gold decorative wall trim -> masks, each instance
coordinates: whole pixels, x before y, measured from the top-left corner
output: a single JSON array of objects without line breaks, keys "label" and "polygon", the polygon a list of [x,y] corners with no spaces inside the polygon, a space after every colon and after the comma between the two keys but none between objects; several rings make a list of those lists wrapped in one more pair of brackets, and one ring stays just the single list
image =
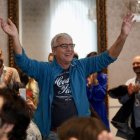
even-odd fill
[{"label": "gold decorative wall trim", "polygon": [[98,52],[100,53],[106,50],[107,48],[107,43],[106,28],[106,0],[96,0],[97,10],[97,32],[98,38],[97,36],[98,41],[97,39],[98,48]]},{"label": "gold decorative wall trim", "polygon": [[[10,18],[15,24],[18,29],[18,0],[8,0],[8,18]],[[14,67],[16,67],[14,60],[14,53],[13,49],[12,45],[13,47],[13,42],[11,37],[9,36],[8,42],[9,44],[9,66]]]},{"label": "gold decorative wall trim", "polygon": [[[98,49],[98,53],[104,52],[107,48],[107,35],[106,30],[107,32],[106,19],[106,0],[96,0],[97,12],[97,36],[98,34],[97,41]],[[107,113],[109,117],[109,110],[108,106],[109,108],[108,94],[106,94],[105,103],[106,101]],[[102,70],[106,73],[108,73],[107,70],[107,69]],[[107,88],[108,90],[108,85]]]}]

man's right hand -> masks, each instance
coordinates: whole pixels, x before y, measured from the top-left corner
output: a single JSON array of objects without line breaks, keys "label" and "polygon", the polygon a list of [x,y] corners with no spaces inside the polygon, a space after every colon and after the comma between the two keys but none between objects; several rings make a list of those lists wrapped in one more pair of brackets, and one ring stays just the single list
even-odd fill
[{"label": "man's right hand", "polygon": [[13,41],[13,48],[16,54],[22,54],[22,49],[19,38],[18,31],[14,23],[9,19],[8,20],[6,23],[1,17],[0,19],[0,23],[1,27],[5,33],[6,33],[12,37]]},{"label": "man's right hand", "polygon": [[1,17],[0,19],[0,23],[2,28],[4,32],[13,37],[19,36],[18,35],[18,31],[14,23],[9,19],[8,18],[7,24]]}]

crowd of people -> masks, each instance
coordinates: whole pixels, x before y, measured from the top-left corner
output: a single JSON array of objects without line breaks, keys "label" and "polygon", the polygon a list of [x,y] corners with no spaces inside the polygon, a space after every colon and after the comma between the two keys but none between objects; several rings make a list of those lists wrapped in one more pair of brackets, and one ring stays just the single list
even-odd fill
[{"label": "crowd of people", "polygon": [[[14,68],[9,68],[10,72],[4,71],[5,65],[4,67],[2,56],[0,62],[0,78],[3,80],[0,84],[4,84],[4,88],[12,89],[8,95],[4,91],[0,91],[0,117],[2,124],[0,124],[0,135],[5,129],[7,140],[25,139],[30,140],[32,139],[37,140],[84,140],[88,139],[89,140],[114,140],[114,138],[110,131],[109,123],[106,109],[105,100],[107,89],[107,76],[101,71],[116,60],[120,53],[135,21],[133,19],[133,14],[129,13],[124,18],[122,24],[121,31],[118,37],[111,47],[106,51],[102,53],[88,56],[88,57],[81,59],[78,58],[78,54],[74,52],[75,45],[71,36],[66,33],[60,33],[54,36],[51,42],[52,54],[51,52],[48,58],[48,62],[40,62],[29,58],[21,44],[19,38],[18,31],[15,25],[9,18],[6,23],[1,17],[0,20],[1,27],[4,32],[12,38],[16,64],[25,75],[21,78],[23,79],[17,78],[14,75],[21,77]],[[27,100],[22,99],[18,91],[14,95],[13,85],[17,82],[17,90],[22,87],[26,88],[28,97]],[[21,135],[12,137],[13,131],[17,131],[17,135],[23,132],[23,136]],[[3,110],[7,119],[6,121],[2,116]],[[16,125],[19,127],[24,127],[24,130],[17,129]],[[35,87],[30,85],[35,82]],[[10,83],[14,83],[11,88]],[[34,99],[35,96],[38,100]],[[93,109],[96,113],[94,114]],[[2,75],[6,73],[3,77]],[[6,125],[10,127],[5,127]]]}]

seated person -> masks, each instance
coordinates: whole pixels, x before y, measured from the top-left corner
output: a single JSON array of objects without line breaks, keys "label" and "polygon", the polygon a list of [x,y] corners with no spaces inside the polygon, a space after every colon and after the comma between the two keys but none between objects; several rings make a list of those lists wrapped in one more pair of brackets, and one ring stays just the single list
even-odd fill
[{"label": "seated person", "polygon": [[26,131],[29,125],[30,121],[30,117],[28,111],[28,107],[26,103],[21,97],[16,95],[12,90],[8,89],[0,89],[0,139],[3,140],[25,140],[26,138]]},{"label": "seated person", "polygon": [[113,140],[113,135],[110,133],[108,131],[105,126],[100,119],[98,119],[94,117],[75,117],[73,118],[72,118],[63,123],[58,129],[58,136],[60,140],[103,140],[105,136],[106,139],[104,140]]}]

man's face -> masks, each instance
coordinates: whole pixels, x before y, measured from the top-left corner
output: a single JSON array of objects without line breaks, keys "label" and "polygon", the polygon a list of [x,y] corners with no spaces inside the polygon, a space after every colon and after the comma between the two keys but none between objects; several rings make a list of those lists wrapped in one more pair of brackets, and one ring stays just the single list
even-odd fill
[{"label": "man's face", "polygon": [[133,60],[133,64],[132,62],[134,72],[137,74],[140,74],[140,56],[136,56]]},{"label": "man's face", "polygon": [[57,46],[53,48],[53,52],[56,59],[59,64],[70,64],[73,58],[74,54],[74,46],[72,40],[68,37],[60,37],[57,41],[56,45],[54,46]]}]

